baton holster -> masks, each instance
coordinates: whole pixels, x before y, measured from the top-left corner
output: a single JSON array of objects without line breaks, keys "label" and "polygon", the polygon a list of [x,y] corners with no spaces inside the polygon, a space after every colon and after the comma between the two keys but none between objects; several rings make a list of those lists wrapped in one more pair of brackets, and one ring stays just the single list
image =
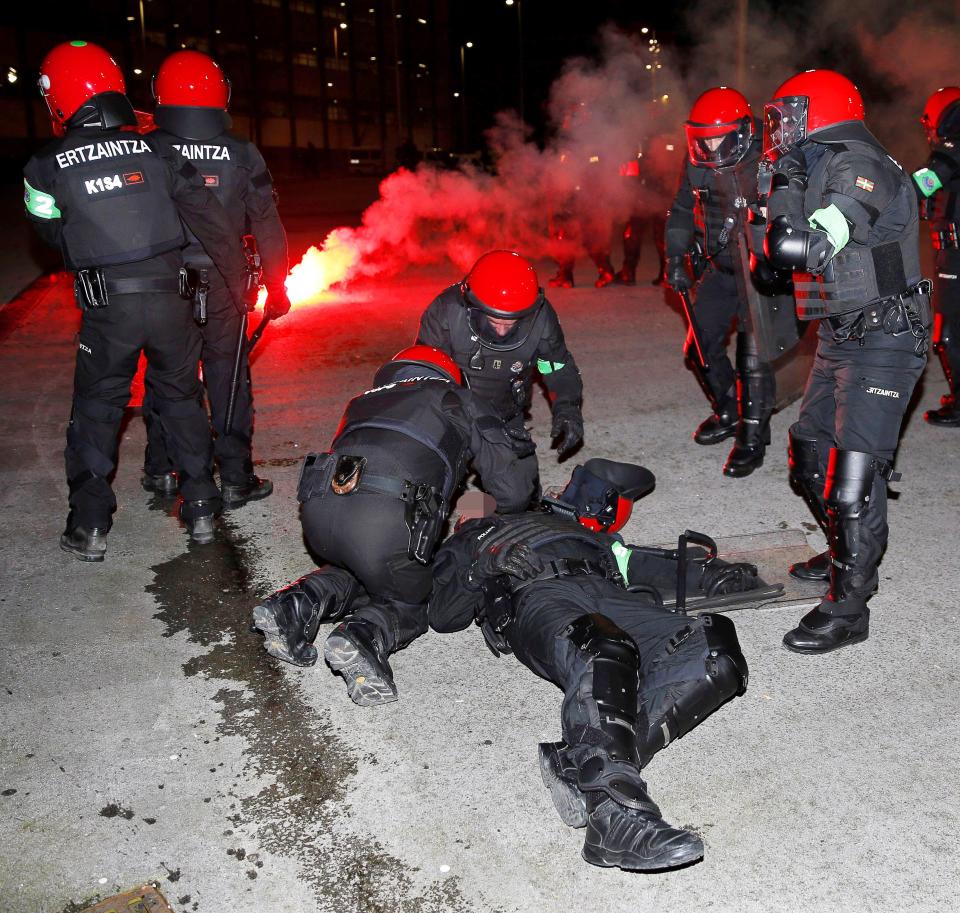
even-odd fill
[{"label": "baton holster", "polygon": [[107,307],[109,300],[105,279],[101,268],[94,267],[92,268],[78,270],[75,275],[74,291],[77,303],[82,311]]},{"label": "baton holster", "polygon": [[513,652],[505,633],[508,626],[512,623],[514,614],[512,593],[502,576],[484,580],[482,587],[484,598],[483,608],[476,621],[488,647],[494,655],[498,657],[503,654],[509,654]]}]

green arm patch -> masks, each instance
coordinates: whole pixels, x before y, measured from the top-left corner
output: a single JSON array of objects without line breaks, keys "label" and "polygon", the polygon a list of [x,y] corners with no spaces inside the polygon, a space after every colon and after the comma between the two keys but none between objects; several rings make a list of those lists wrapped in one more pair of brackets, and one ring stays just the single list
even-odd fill
[{"label": "green arm patch", "polygon": [[565,363],[551,361],[543,359],[537,359],[537,368],[541,375],[547,375],[560,370],[565,367]]},{"label": "green arm patch", "polygon": [[624,586],[629,585],[628,574],[629,560],[631,555],[629,548],[619,542],[615,542],[611,547],[612,553],[617,563],[618,569],[624,581]]},{"label": "green arm patch", "polygon": [[34,189],[24,178],[24,201],[27,211],[32,215],[38,218],[49,219],[61,219],[61,213],[57,207],[53,195]]},{"label": "green arm patch", "polygon": [[812,228],[819,228],[825,231],[834,249],[834,255],[838,252],[848,243],[850,236],[850,227],[842,212],[834,203],[829,206],[816,210],[809,218],[809,223]]},{"label": "green arm patch", "polygon": [[928,198],[937,191],[941,189],[943,185],[936,172],[928,168],[922,168],[912,174],[912,177],[924,197]]}]

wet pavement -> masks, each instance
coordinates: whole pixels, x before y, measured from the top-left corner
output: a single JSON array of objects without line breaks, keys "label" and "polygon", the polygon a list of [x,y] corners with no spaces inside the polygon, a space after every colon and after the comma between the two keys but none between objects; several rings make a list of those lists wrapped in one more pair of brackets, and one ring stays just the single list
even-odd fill
[{"label": "wet pavement", "polygon": [[[154,881],[177,913],[227,911],[530,911],[663,909],[673,911],[939,910],[949,908],[960,884],[956,741],[957,674],[950,645],[957,626],[958,433],[927,427],[920,416],[943,392],[939,367],[933,366],[905,434],[891,514],[891,537],[868,643],[824,657],[798,657],[779,645],[797,610],[766,608],[734,616],[752,672],[749,692],[660,756],[647,768],[652,792],[669,821],[696,829],[707,843],[705,862],[671,874],[644,876],[590,867],[578,857],[583,835],[562,826],[539,779],[535,746],[558,736],[560,693],[509,658],[493,659],[476,630],[424,637],[394,658],[400,701],[378,709],[357,708],[324,665],[298,670],[270,659],[247,628],[256,599],[311,569],[296,515],[295,489],[301,456],[328,443],[347,397],[367,386],[376,366],[413,338],[419,311],[455,273],[439,268],[336,294],[269,327],[254,360],[257,471],[275,481],[274,496],[225,515],[213,546],[190,547],[168,504],[156,501],[138,486],[145,433],[135,413],[124,427],[116,483],[119,505],[103,565],[83,565],[57,549],[67,501],[61,460],[78,320],[65,283],[46,283],[0,318],[0,626],[5,647],[0,662],[0,913],[76,912],[99,898]],[[773,421],[774,442],[763,467],[746,480],[728,480],[719,473],[727,447],[696,448],[689,433],[707,411],[695,382],[679,361],[683,324],[657,288],[566,289],[551,295],[584,374],[588,443],[581,455],[642,461],[658,475],[658,487],[638,508],[625,533],[633,541],[666,542],[686,527],[723,537],[804,529],[819,549],[810,515],[786,484],[785,431],[796,415],[796,403]],[[533,410],[545,485],[560,483],[570,471],[546,449],[549,418],[539,396]]]}]

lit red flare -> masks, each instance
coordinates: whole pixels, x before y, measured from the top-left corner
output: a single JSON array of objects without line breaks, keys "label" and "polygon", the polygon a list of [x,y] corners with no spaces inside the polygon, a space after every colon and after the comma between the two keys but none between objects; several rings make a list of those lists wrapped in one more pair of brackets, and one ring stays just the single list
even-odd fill
[{"label": "lit red flare", "polygon": [[[359,260],[360,254],[353,240],[353,232],[349,229],[336,229],[328,235],[321,250],[312,245],[291,271],[284,283],[291,302],[294,306],[316,303],[322,294],[333,286],[350,278],[353,269]],[[258,298],[258,306],[262,306],[267,296],[266,289],[261,288]]]}]

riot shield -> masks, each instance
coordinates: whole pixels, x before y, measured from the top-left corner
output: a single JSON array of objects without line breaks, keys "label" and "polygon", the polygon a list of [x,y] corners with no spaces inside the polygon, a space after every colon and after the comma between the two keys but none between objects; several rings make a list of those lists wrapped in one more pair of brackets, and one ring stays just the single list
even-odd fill
[{"label": "riot shield", "polygon": [[733,256],[741,300],[746,303],[749,331],[755,336],[759,357],[771,366],[776,382],[775,409],[780,410],[802,395],[809,374],[816,348],[816,333],[808,328],[813,321],[801,322],[796,319],[793,295],[788,294],[766,295],[757,288],[750,271],[750,256],[745,232],[739,230],[730,240],[730,245],[734,247]]}]

